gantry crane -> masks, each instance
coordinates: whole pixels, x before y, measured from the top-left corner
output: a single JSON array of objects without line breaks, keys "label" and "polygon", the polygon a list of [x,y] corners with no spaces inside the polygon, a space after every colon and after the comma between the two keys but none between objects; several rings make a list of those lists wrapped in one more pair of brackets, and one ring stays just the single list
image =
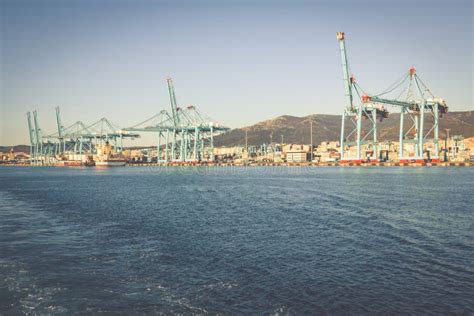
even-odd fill
[{"label": "gantry crane", "polygon": [[158,132],[157,157],[158,162],[214,161],[214,136],[229,130],[229,128],[221,125],[199,111],[193,105],[182,109],[178,107],[172,79],[166,78],[171,108],[171,114],[165,110],[134,126],[122,130],[105,117],[89,125],[78,121],[66,127],[62,123],[59,106],[55,108],[56,116],[57,131],[51,134],[43,135],[41,128],[40,129],[36,110],[27,113],[30,142],[31,164],[38,165],[46,165],[53,164],[67,155],[92,155],[96,153],[98,146],[108,142],[113,144],[118,152],[122,151],[124,138],[137,138],[141,135],[137,132]]},{"label": "gantry crane", "polygon": [[43,134],[41,127],[40,129],[37,111],[33,111],[33,121],[32,123],[31,112],[28,112],[27,115],[29,134],[30,142],[30,165],[40,165],[49,164],[53,162],[57,144],[42,136]]},{"label": "gantry crane", "polygon": [[[337,32],[337,38],[339,42],[344,85],[345,90],[346,102],[342,117],[340,144],[340,163],[352,161],[360,163],[362,161],[361,148],[363,144],[368,144],[372,146],[376,160],[378,156],[377,125],[377,121],[388,117],[388,111],[382,106],[377,104],[364,102],[360,92],[360,88],[356,83],[354,75],[349,76],[349,68],[345,43],[345,34],[342,32]],[[362,137],[362,118],[368,119],[371,125],[370,131]],[[347,157],[345,147],[350,146],[355,144],[357,147],[356,157]],[[348,117],[353,125],[348,134],[346,134],[346,129],[345,122]],[[358,102],[355,105],[355,95],[359,98]],[[373,140],[368,140],[371,135]],[[350,141],[351,137],[355,141]]]},{"label": "gantry crane", "polygon": [[[429,89],[421,80],[417,74],[415,67],[411,67],[405,75],[397,82],[391,85],[386,91],[376,95],[363,95],[364,102],[373,102],[400,107],[399,157],[400,162],[409,162],[413,160],[416,162],[424,162],[425,144],[429,139],[434,145],[434,153],[430,153],[429,159],[433,162],[439,161],[439,118],[448,112],[448,107],[444,99],[434,96]],[[404,145],[407,143],[414,143],[415,154],[413,157],[409,157]],[[427,113],[433,120],[433,124],[429,130],[425,131],[425,124]],[[399,88],[403,88],[396,98],[381,97],[388,93],[392,94]],[[409,118],[407,128],[405,122],[405,115]],[[409,84],[404,87],[405,82]]]},{"label": "gantry crane", "polygon": [[125,129],[126,131],[139,132],[154,132],[158,134],[157,151],[157,162],[181,162],[194,161],[198,162],[206,160],[214,161],[213,145],[215,136],[230,129],[221,125],[198,111],[195,106],[189,106],[183,109],[178,107],[172,79],[167,77],[167,82],[171,108],[171,115],[165,109],[150,118],[131,127]]},{"label": "gantry crane", "polygon": [[[361,117],[369,118],[372,124],[373,142],[375,157],[377,157],[377,137],[376,118],[382,119],[388,117],[388,112],[383,105],[395,106],[400,108],[399,157],[400,162],[409,162],[413,160],[417,162],[424,161],[425,144],[428,139],[434,143],[434,153],[430,155],[431,161],[439,161],[439,147],[438,143],[439,133],[439,118],[448,111],[448,107],[443,99],[433,95],[416,73],[416,69],[412,67],[401,79],[393,84],[382,93],[371,95],[365,92],[355,81],[353,76],[349,77],[349,71],[345,46],[345,36],[343,32],[337,32],[337,38],[340,45],[346,100],[347,104],[343,113],[341,128],[341,162],[353,160],[361,162],[361,146],[364,142],[365,137],[361,139]],[[347,157],[345,150],[345,145],[351,145],[345,140],[350,136],[356,132],[357,157]],[[347,116],[357,126],[346,137],[344,125]],[[433,120],[433,125],[426,133],[424,130],[426,117],[425,113],[431,113]],[[404,145],[409,142],[414,143],[415,152],[413,157],[409,157]],[[359,96],[361,103],[354,106],[354,91]],[[406,114],[411,119],[406,130],[405,118]],[[391,99],[386,95],[397,95]],[[433,138],[429,139],[432,134]]]},{"label": "gantry crane", "polygon": [[115,145],[117,151],[121,151],[123,147],[123,139],[141,137],[136,133],[132,133],[123,130],[111,122],[107,118],[103,118],[89,125],[84,124],[82,121],[78,121],[65,128],[60,117],[60,108],[56,106],[55,110],[56,114],[57,132],[50,134],[44,135],[40,127],[38,119],[37,111],[33,111],[33,124],[31,112],[27,112],[28,125],[30,140],[30,153],[32,165],[50,165],[62,159],[65,154],[74,155],[80,155],[87,154],[92,155],[96,153],[98,146],[110,141]]}]

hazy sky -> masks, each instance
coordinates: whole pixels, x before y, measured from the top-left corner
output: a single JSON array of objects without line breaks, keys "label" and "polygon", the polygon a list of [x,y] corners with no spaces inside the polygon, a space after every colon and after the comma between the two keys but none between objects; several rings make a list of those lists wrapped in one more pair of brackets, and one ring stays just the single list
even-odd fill
[{"label": "hazy sky", "polygon": [[419,75],[435,94],[445,98],[451,110],[473,110],[473,1],[465,1],[198,1],[1,1],[0,145],[28,143],[26,112],[37,108],[42,129],[47,133],[55,132],[54,107],[60,105],[65,126],[79,120],[91,123],[105,116],[120,126],[131,126],[169,107],[165,78],[170,75],[174,80],[178,102],[182,106],[192,104],[216,120],[231,127],[247,125],[283,114],[299,116],[317,113],[340,114],[345,103],[336,31],[345,31],[350,65],[360,85],[371,93],[380,92],[398,78],[412,65],[416,66]]}]

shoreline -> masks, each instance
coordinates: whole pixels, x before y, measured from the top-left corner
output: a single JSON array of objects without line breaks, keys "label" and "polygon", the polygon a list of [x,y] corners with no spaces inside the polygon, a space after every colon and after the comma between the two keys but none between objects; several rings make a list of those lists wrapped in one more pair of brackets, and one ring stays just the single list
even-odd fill
[{"label": "shoreline", "polygon": [[[190,163],[173,162],[171,163],[140,163],[128,164],[124,166],[112,166],[106,168],[137,167],[474,167],[474,162],[448,162],[426,163],[410,163],[388,162],[358,163],[342,163],[344,164],[336,163],[237,163],[196,163],[188,162]],[[0,164],[0,167],[45,167],[68,168],[94,168],[94,166],[63,166],[45,165],[15,164]],[[105,167],[100,168],[104,169]]]}]

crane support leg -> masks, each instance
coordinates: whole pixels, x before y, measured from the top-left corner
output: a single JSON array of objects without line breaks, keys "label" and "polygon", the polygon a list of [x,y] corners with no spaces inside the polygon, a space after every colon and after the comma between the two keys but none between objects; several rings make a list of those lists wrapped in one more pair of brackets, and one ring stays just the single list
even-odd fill
[{"label": "crane support leg", "polygon": [[400,113],[400,122],[399,141],[399,158],[400,162],[403,158],[404,152],[404,121],[405,111],[405,107],[402,107]]},{"label": "crane support leg", "polygon": [[340,143],[340,160],[344,160],[345,156],[344,147],[345,134],[344,136],[345,130],[345,118],[346,112],[344,109],[342,116],[341,128]]},{"label": "crane support leg", "polygon": [[162,133],[160,132],[158,132],[158,136],[157,151],[157,163],[160,162],[161,158],[161,141]]},{"label": "crane support leg", "polygon": [[424,124],[425,104],[423,100],[422,107],[420,110],[420,118],[419,127],[420,125],[419,132],[418,136],[419,138],[419,159],[423,159],[424,157]]},{"label": "crane support leg", "polygon": [[166,144],[165,157],[165,161],[168,162],[169,162],[169,133],[170,133],[168,128],[166,131]]},{"label": "crane support leg", "polygon": [[198,131],[199,131],[197,127],[195,127],[194,140],[193,157],[196,162],[198,160],[197,153],[197,146],[199,137],[198,135]]},{"label": "crane support leg", "polygon": [[434,152],[434,157],[438,162],[439,160],[439,116],[439,111],[438,106],[435,106],[434,109],[434,148],[435,154]]},{"label": "crane support leg", "polygon": [[361,133],[362,115],[362,106],[359,106],[358,110],[357,119],[357,160],[361,161]]},{"label": "crane support leg", "polygon": [[373,150],[374,154],[373,157],[374,159],[378,159],[378,152],[377,133],[377,113],[376,111],[372,111],[373,127]]}]

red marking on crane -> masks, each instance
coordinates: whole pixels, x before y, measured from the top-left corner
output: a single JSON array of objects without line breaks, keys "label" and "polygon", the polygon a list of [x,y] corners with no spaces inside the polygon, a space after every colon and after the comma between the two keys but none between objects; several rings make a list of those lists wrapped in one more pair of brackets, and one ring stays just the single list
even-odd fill
[{"label": "red marking on crane", "polygon": [[365,103],[370,102],[371,98],[370,96],[364,94],[363,96],[362,94],[362,102]]},{"label": "red marking on crane", "polygon": [[412,77],[416,72],[416,69],[413,65],[411,68],[410,66],[409,73]]}]

